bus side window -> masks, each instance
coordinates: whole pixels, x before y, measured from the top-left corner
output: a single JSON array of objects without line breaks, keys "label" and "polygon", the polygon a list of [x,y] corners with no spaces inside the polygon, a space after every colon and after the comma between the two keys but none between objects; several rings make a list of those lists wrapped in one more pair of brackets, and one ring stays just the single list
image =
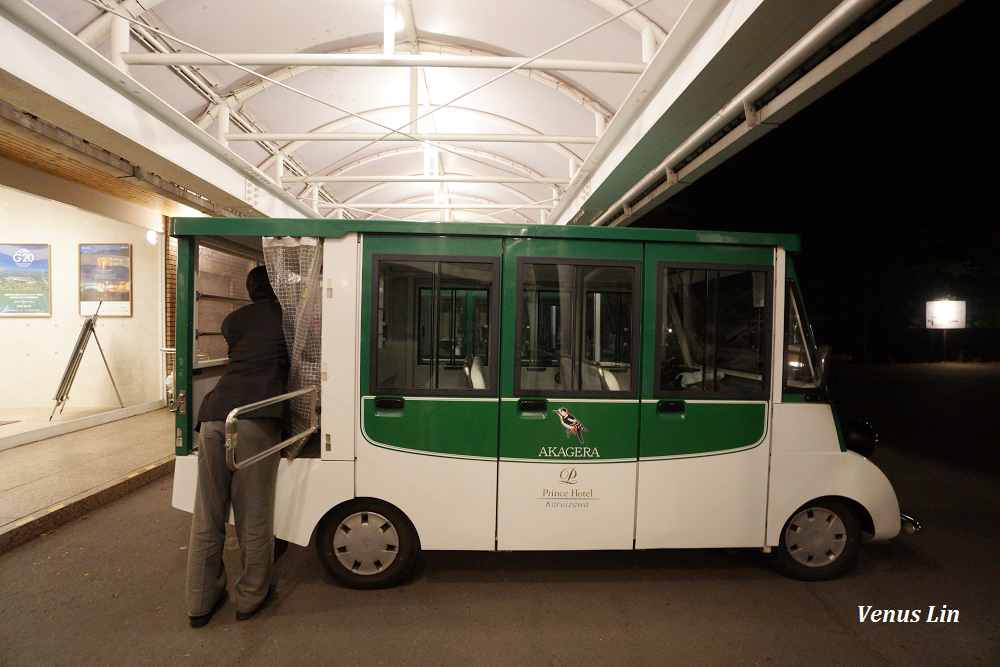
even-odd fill
[{"label": "bus side window", "polygon": [[635,283],[637,268],[631,265],[611,264],[556,263],[551,260],[523,260],[519,265],[520,288],[518,309],[520,362],[516,369],[516,384],[520,395],[557,392],[634,393],[633,368],[634,295],[638,292]]},{"label": "bus side window", "polygon": [[658,331],[659,369],[658,388],[660,394],[714,394],[727,397],[758,398],[767,396],[769,320],[768,272],[761,270],[710,268],[676,268],[660,266],[659,301],[660,324]]},{"label": "bus side window", "polygon": [[373,389],[383,393],[451,393],[467,391],[480,392],[492,390],[495,376],[493,328],[497,266],[495,262],[435,261],[395,258],[376,258],[377,274],[375,328],[372,350],[374,364]]}]

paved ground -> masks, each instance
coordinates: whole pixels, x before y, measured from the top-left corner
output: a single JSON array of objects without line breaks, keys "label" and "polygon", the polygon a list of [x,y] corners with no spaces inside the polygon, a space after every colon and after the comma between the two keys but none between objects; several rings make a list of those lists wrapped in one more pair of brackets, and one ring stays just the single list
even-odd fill
[{"label": "paved ground", "polygon": [[164,408],[0,451],[0,554],[60,525],[81,516],[171,472],[174,460],[173,416]]},{"label": "paved ground", "polygon": [[[1000,586],[995,555],[1000,545],[1000,477],[997,473],[993,422],[1000,411],[1000,366],[935,366],[852,369],[844,384],[853,391],[844,412],[865,409],[882,431],[884,442],[874,458],[894,482],[903,506],[926,524],[922,534],[864,548],[858,569],[838,581],[810,584],[786,580],[768,569],[759,554],[742,551],[666,551],[639,553],[429,554],[424,569],[411,583],[388,591],[365,592],[342,589],[330,581],[310,548],[291,547],[279,564],[278,593],[272,606],[248,622],[236,622],[231,601],[206,628],[188,629],[181,596],[189,516],[170,508],[169,476],[0,557],[0,665],[98,664],[350,664],[483,665],[700,664],[990,665],[1000,663]],[[875,609],[921,610],[920,623],[860,623],[859,606]],[[958,623],[926,623],[929,606],[958,611]],[[238,556],[233,539],[226,554],[232,565]]]}]

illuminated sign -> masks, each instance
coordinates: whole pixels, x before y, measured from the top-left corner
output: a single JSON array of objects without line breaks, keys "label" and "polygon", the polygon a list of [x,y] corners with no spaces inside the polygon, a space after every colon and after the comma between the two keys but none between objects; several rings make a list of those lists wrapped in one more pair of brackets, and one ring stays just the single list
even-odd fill
[{"label": "illuminated sign", "polygon": [[966,301],[961,301],[940,300],[926,302],[926,329],[964,329],[966,325]]}]

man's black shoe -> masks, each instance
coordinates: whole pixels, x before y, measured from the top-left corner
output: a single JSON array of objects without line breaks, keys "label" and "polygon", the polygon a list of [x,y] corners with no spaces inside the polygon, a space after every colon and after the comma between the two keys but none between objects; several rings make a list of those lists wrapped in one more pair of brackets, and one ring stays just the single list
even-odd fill
[{"label": "man's black shoe", "polygon": [[237,611],[236,616],[236,620],[241,621],[248,620],[264,608],[269,602],[272,597],[274,589],[273,585],[269,587],[264,599],[255,608],[248,612],[241,612]]},{"label": "man's black shoe", "polygon": [[200,615],[190,615],[189,618],[190,627],[194,628],[206,625],[217,611],[225,604],[228,599],[228,592],[224,590],[212,608],[208,613]]}]

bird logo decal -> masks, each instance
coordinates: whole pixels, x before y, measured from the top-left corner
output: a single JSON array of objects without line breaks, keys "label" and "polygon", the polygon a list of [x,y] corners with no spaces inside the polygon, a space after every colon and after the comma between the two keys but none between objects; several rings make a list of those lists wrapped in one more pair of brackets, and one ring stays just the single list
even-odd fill
[{"label": "bird logo decal", "polygon": [[562,425],[566,430],[566,435],[567,439],[573,433],[578,437],[580,444],[584,444],[583,432],[590,431],[584,425],[565,408],[557,408],[559,409],[552,411],[558,415]]}]

